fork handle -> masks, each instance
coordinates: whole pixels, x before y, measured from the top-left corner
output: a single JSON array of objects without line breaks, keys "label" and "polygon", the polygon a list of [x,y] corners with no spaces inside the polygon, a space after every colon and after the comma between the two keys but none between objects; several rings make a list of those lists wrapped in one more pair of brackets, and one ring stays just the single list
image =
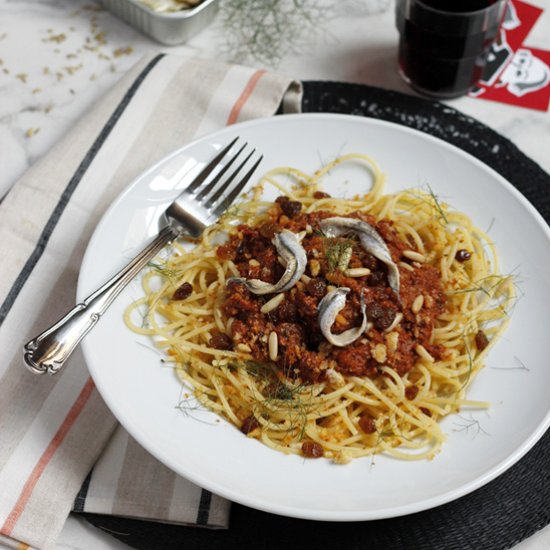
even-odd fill
[{"label": "fork handle", "polygon": [[164,246],[175,239],[179,235],[179,231],[167,225],[150,244],[124,268],[82,302],[78,304],[52,326],[25,344],[24,349],[24,363],[35,374],[55,374],[59,372],[77,346],[90,330],[96,325],[100,318],[120,293],[148,262],[157,255]]}]

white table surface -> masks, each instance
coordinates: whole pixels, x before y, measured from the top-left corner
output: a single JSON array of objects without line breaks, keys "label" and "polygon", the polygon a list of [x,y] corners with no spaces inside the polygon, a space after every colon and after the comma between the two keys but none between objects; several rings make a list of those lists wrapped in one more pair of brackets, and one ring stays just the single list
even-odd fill
[{"label": "white table surface", "polygon": [[[166,48],[142,35],[108,12],[89,9],[97,5],[88,0],[0,0],[0,197],[4,194],[25,170],[50,149],[86,110],[99,98],[146,52],[163,51],[175,53],[189,47],[202,57],[223,58],[223,29],[218,18],[212,25],[184,46]],[[393,0],[341,0],[337,3],[324,0],[327,6],[335,4],[322,27],[299,52],[286,55],[276,70],[303,80],[331,80],[361,83],[412,93],[398,76],[396,68],[397,33],[394,23]],[[525,153],[550,173],[550,114],[472,98],[463,97],[448,104],[480,120],[511,140]],[[82,550],[122,549],[128,547],[104,532],[91,526],[76,516],[71,516],[59,538],[58,547]],[[547,0],[527,0],[532,3],[547,9],[527,38],[527,46],[550,49],[550,5]],[[516,550],[539,550],[550,548],[550,526],[515,547]]]}]

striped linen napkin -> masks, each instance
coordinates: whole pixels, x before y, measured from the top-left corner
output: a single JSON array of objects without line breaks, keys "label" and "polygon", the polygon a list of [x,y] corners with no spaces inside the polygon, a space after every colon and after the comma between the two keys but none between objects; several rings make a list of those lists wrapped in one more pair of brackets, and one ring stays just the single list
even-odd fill
[{"label": "striped linen napkin", "polygon": [[34,165],[13,188],[0,205],[0,447],[0,542],[19,548],[51,548],[71,509],[182,524],[227,528],[230,503],[180,478],[152,458],[118,425],[96,390],[78,350],[61,374],[37,378],[22,366],[22,344],[50,324],[74,305],[76,282],[85,247],[99,219],[120,191],[145,169],[171,151],[199,136],[233,123],[274,114],[283,100],[287,112],[299,109],[300,87],[285,76],[190,57],[159,54],[142,59],[93,110],[85,114],[72,131],[47,155]]}]

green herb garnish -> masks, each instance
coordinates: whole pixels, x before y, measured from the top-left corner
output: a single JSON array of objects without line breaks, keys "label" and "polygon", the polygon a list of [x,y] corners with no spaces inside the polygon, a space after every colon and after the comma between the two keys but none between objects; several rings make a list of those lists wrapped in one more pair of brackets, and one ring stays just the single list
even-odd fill
[{"label": "green herb garnish", "polygon": [[314,43],[315,35],[319,35],[323,24],[328,18],[329,12],[326,5],[319,0],[294,0],[290,1],[274,0],[225,0],[220,10],[221,24],[225,32],[222,48],[230,61],[243,63],[249,61],[276,68],[285,55],[297,52]]},{"label": "green herb garnish", "polygon": [[167,262],[158,262],[150,261],[145,265],[154,271],[172,281],[174,279],[178,277],[180,273],[180,271],[173,269],[169,268]]}]

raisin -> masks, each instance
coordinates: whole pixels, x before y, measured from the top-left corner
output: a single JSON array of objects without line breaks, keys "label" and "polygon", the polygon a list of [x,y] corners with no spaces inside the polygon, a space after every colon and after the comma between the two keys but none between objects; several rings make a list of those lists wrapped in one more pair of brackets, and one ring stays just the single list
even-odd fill
[{"label": "raisin", "polygon": [[285,299],[274,311],[270,312],[270,316],[274,322],[296,322],[298,318],[296,306],[291,302]]},{"label": "raisin", "polygon": [[318,278],[312,278],[306,285],[306,289],[309,294],[314,297],[321,298],[325,295],[327,286],[325,280]]},{"label": "raisin", "polygon": [[303,443],[301,448],[303,455],[309,458],[319,458],[323,456],[324,452],[322,447],[319,443],[311,441],[307,441]]},{"label": "raisin", "polygon": [[374,271],[368,276],[367,280],[367,284],[370,286],[376,286],[380,285],[385,281],[386,277],[385,273],[381,271]]},{"label": "raisin", "polygon": [[382,306],[376,302],[371,303],[367,304],[366,309],[367,316],[369,320],[373,322],[375,328],[380,331],[383,331],[389,328],[395,319],[396,313],[394,310]]},{"label": "raisin", "polygon": [[428,409],[424,407],[420,407],[420,409],[422,412],[424,414],[429,417],[432,417],[432,412]]},{"label": "raisin", "polygon": [[255,429],[259,427],[259,423],[257,419],[252,415],[251,415],[244,420],[240,429],[242,433],[247,434],[251,432]]},{"label": "raisin", "polygon": [[489,344],[489,341],[485,333],[481,330],[480,330],[476,333],[475,338],[475,342],[476,346],[479,351],[483,351]]},{"label": "raisin", "polygon": [[288,201],[283,201],[280,205],[283,212],[288,218],[292,218],[301,212],[302,208],[302,203],[298,201],[294,201],[286,200]]},{"label": "raisin", "polygon": [[367,416],[361,416],[359,420],[359,425],[363,432],[369,434],[375,433],[376,432],[376,428],[374,420],[371,417]]},{"label": "raisin", "polygon": [[464,262],[470,260],[471,256],[471,254],[468,250],[464,249],[461,249],[457,251],[455,255],[455,259],[460,262]]},{"label": "raisin", "polygon": [[303,205],[298,201],[292,201],[286,196],[283,195],[278,197],[274,202],[279,205],[282,211],[287,217],[291,218],[301,211]]},{"label": "raisin", "polygon": [[209,341],[209,346],[216,349],[223,350],[231,350],[233,347],[233,343],[231,338],[225,334],[220,332],[214,332],[211,337]]},{"label": "raisin", "polygon": [[330,198],[330,195],[327,193],[320,191],[315,191],[313,195],[314,199]]},{"label": "raisin", "polygon": [[172,300],[183,300],[190,296],[192,294],[193,288],[191,284],[187,282],[184,282],[181,286],[177,288],[172,297]]},{"label": "raisin", "polygon": [[371,254],[366,252],[361,255],[361,261],[364,267],[368,268],[372,271],[374,271],[378,269],[378,263],[377,259]]},{"label": "raisin", "polygon": [[410,386],[408,386],[405,390],[405,395],[407,399],[411,401],[415,399],[419,391],[418,387],[414,385]]}]

